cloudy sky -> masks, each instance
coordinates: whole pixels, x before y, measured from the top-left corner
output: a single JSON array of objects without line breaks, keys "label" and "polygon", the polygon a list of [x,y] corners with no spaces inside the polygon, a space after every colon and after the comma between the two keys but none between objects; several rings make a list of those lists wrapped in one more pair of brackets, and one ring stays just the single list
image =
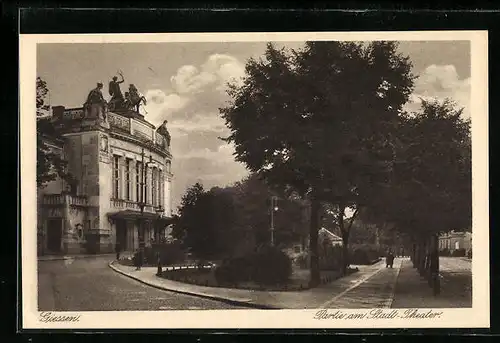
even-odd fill
[{"label": "cloudy sky", "polygon": [[[148,99],[146,119],[157,125],[167,118],[172,138],[172,151],[174,158],[172,167],[175,177],[172,196],[174,208],[179,204],[182,195],[187,187],[200,180],[206,188],[218,185],[223,186],[240,180],[248,174],[244,166],[234,161],[232,147],[217,138],[228,134],[223,120],[219,116],[218,110],[228,99],[225,93],[226,81],[239,79],[244,73],[244,66],[248,58],[262,56],[266,42],[178,43],[39,44],[37,51],[37,75],[45,80],[50,90],[50,104],[68,107],[81,107],[90,89],[94,88],[98,81],[106,84],[103,94],[107,95],[107,83],[120,69],[126,78],[122,92],[132,82]],[[466,41],[442,42],[401,42],[400,51],[410,57],[414,66],[413,72],[420,76],[415,85],[414,103],[407,104],[409,109],[418,109],[418,99],[436,97],[442,99],[449,96],[465,108],[464,116],[470,116],[470,43]],[[286,47],[299,48],[304,42],[286,42]]]}]

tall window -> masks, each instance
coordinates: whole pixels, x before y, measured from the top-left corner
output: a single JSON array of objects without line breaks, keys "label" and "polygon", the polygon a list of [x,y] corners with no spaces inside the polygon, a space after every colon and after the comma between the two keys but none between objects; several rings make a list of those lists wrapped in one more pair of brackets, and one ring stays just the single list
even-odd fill
[{"label": "tall window", "polygon": [[113,197],[114,199],[118,199],[120,198],[119,189],[120,178],[119,167],[119,156],[114,155],[113,158]]},{"label": "tall window", "polygon": [[148,191],[148,185],[149,181],[147,175],[148,177],[148,171],[149,169],[146,164],[145,170],[144,173],[145,177],[144,192],[144,203],[149,204]]},{"label": "tall window", "polygon": [[141,162],[137,162],[136,165],[136,200],[137,202],[141,202],[141,180],[142,168],[142,164]]},{"label": "tall window", "polygon": [[131,197],[132,188],[131,177],[131,160],[127,158],[126,160],[125,167],[125,181],[126,183],[125,188],[126,186],[125,193],[125,199],[128,200],[132,200]]},{"label": "tall window", "polygon": [[156,174],[157,169],[156,168],[152,168],[152,188],[151,186],[152,192],[152,202],[153,206],[157,206],[157,172]]},{"label": "tall window", "polygon": [[159,202],[158,204],[159,206],[163,206],[163,196],[164,182],[164,178],[163,171],[161,170],[159,170],[159,183],[158,188]]}]

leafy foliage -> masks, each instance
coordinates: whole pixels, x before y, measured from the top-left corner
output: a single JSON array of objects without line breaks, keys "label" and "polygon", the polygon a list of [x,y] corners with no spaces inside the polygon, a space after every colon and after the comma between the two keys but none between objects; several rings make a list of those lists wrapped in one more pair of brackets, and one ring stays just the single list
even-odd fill
[{"label": "leafy foliage", "polygon": [[182,239],[185,246],[191,249],[191,252],[201,259],[213,258],[227,253],[231,251],[231,247],[235,240],[233,228],[235,221],[235,211],[233,201],[229,193],[219,188],[215,188],[209,191],[205,191],[200,183],[197,183],[189,188],[182,199],[178,218],[174,221],[172,234],[176,238]]},{"label": "leafy foliage", "polygon": [[421,113],[407,114],[401,117],[400,139],[396,153],[396,161],[390,189],[379,193],[379,203],[371,209],[372,212],[395,224],[399,230],[414,236],[422,236],[452,229],[465,229],[471,227],[472,212],[472,192],[470,120],[461,119],[462,110],[457,110],[453,101],[447,100],[443,102],[434,101],[430,102],[423,101]]},{"label": "leafy foliage", "polygon": [[235,144],[235,159],[244,163],[250,170],[261,175],[272,185],[307,196],[313,201],[310,222],[311,269],[312,281],[318,282],[317,236],[319,207],[315,202],[325,201],[333,204],[339,208],[339,226],[346,244],[348,240],[348,230],[343,226],[345,208],[365,204],[373,198],[375,185],[386,183],[393,155],[392,139],[395,129],[395,122],[403,104],[407,101],[413,86],[413,76],[410,72],[411,64],[407,58],[398,54],[396,42],[374,42],[367,45],[354,42],[307,42],[302,50],[289,52],[277,49],[269,43],[263,60],[250,59],[246,66],[246,77],[242,87],[233,85],[228,92],[234,102],[220,110],[231,132],[227,140]]},{"label": "leafy foliage", "polygon": [[274,212],[275,241],[276,245],[286,244],[296,242],[304,236],[303,206],[296,200],[285,198],[285,195],[276,190],[272,189],[269,185],[256,174],[252,174],[240,182],[236,183],[230,190],[233,194],[237,210],[238,226],[241,228],[250,228],[254,234],[257,245],[268,244],[270,240],[270,215],[271,207],[270,200],[272,196],[278,196],[278,210]]},{"label": "leafy foliage", "polygon": [[72,175],[66,171],[67,164],[62,155],[47,143],[52,142],[55,146],[63,144],[62,137],[53,126],[50,117],[46,117],[46,112],[50,109],[46,101],[48,90],[46,82],[37,76],[36,85],[36,105],[37,127],[37,188],[43,188],[49,182],[56,180],[59,177],[67,181],[70,185],[75,184],[76,181]]}]

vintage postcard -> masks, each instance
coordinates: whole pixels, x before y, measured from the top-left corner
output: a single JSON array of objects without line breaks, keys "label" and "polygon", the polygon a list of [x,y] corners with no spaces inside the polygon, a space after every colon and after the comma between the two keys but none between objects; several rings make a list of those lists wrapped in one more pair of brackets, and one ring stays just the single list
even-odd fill
[{"label": "vintage postcard", "polygon": [[411,32],[366,32],[20,35],[21,210],[22,328],[131,328],[489,328],[488,91],[487,31],[420,31]]}]

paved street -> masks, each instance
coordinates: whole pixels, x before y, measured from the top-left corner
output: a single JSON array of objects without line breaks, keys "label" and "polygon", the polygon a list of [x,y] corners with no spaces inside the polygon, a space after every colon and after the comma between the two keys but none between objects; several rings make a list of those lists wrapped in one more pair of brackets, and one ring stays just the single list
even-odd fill
[{"label": "paved street", "polygon": [[[253,301],[259,304],[274,304],[279,308],[374,308],[390,307],[397,308],[420,307],[470,307],[472,282],[471,262],[460,258],[440,258],[442,292],[439,297],[432,296],[432,292],[426,281],[418,275],[408,258],[395,260],[394,269],[386,268],[383,262],[370,266],[361,266],[359,272],[320,287],[302,292],[265,292],[238,290],[226,290],[202,287],[180,283],[164,279],[159,279],[154,276],[154,268],[145,268],[140,272],[132,272],[135,276],[171,289],[183,288],[181,290],[201,294],[222,292],[220,297],[239,298]],[[39,262],[39,310],[77,310],[81,311],[104,310],[160,310],[183,309],[222,309],[243,308],[212,300],[161,290],[141,283],[118,273],[109,268],[108,264],[113,257],[107,256],[63,261],[59,260]],[[119,267],[128,270],[130,267]]]},{"label": "paved street", "polygon": [[42,261],[38,263],[38,276],[39,284],[38,299],[40,311],[54,310],[59,311],[94,311],[133,310],[212,309],[235,309],[239,307],[215,301],[156,289],[142,284],[115,272],[108,267],[111,257],[97,257],[84,259],[68,260]]}]

